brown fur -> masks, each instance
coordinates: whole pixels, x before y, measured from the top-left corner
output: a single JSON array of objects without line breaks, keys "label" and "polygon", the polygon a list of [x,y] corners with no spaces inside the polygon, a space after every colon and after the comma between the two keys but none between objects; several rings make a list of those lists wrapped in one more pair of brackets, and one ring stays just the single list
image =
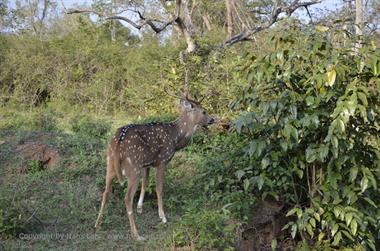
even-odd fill
[{"label": "brown fur", "polygon": [[166,217],[164,213],[162,200],[163,192],[164,173],[166,165],[174,155],[176,151],[186,146],[189,142],[197,126],[204,126],[213,123],[214,119],[209,116],[197,102],[186,99],[181,101],[181,115],[176,121],[169,123],[155,123],[130,125],[119,128],[109,143],[107,155],[107,164],[106,187],[104,192],[101,206],[95,226],[99,228],[105,205],[110,191],[113,178],[116,176],[119,182],[123,184],[125,176],[128,181],[128,186],[125,201],[126,206],[131,229],[132,237],[137,240],[144,240],[138,234],[133,216],[133,199],[142,173],[142,186],[137,211],[141,214],[143,201],[149,173],[149,167],[152,166],[157,169],[156,176],[156,191],[158,199],[159,216],[165,224],[166,222]]}]

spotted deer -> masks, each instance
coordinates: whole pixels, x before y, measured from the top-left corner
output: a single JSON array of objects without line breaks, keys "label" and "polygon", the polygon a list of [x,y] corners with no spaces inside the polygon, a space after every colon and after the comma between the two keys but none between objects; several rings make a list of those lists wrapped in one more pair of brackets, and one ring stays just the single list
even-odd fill
[{"label": "spotted deer", "polygon": [[138,234],[133,214],[133,199],[141,177],[142,181],[141,191],[137,206],[137,212],[142,214],[142,207],[149,174],[150,167],[156,167],[156,191],[158,202],[158,213],[159,217],[163,223],[167,222],[163,207],[163,188],[165,168],[168,163],[172,158],[175,152],[183,148],[187,145],[198,126],[205,126],[214,123],[214,119],[203,109],[199,102],[187,98],[180,98],[180,115],[177,120],[167,123],[132,124],[119,128],[109,144],[107,155],[107,161],[106,184],[98,217],[96,221],[95,228],[99,228],[106,203],[110,192],[113,179],[117,177],[118,181],[123,184],[126,177],[128,185],[125,197],[125,203],[131,230],[132,237],[136,240],[144,240],[144,238]]}]

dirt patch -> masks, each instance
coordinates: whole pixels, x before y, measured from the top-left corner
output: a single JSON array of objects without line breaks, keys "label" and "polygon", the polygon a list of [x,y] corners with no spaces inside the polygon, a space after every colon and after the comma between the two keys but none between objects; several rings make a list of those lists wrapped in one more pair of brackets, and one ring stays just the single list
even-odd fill
[{"label": "dirt patch", "polygon": [[[237,244],[236,249],[239,251],[261,251],[266,250],[271,251],[272,249],[271,245],[273,240],[281,236],[281,230],[288,220],[282,212],[284,205],[281,203],[271,199],[267,199],[259,203],[259,206],[255,210],[250,220],[248,225],[244,227],[242,234],[241,239]],[[285,239],[284,241],[278,241],[276,250],[294,250],[294,244],[293,240],[289,239]]]},{"label": "dirt patch", "polygon": [[58,151],[54,148],[50,146],[41,143],[35,142],[28,142],[21,144],[16,147],[16,152],[20,154],[25,158],[27,159],[39,161],[44,167],[51,168],[55,166],[60,160],[61,156]]}]

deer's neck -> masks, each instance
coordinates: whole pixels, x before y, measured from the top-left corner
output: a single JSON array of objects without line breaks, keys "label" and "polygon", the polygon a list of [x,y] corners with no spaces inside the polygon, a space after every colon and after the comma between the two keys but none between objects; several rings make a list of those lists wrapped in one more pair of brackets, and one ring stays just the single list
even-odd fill
[{"label": "deer's neck", "polygon": [[184,116],[180,116],[174,123],[175,128],[173,137],[174,136],[176,143],[176,149],[180,149],[184,147],[189,143],[192,136],[197,128],[197,124],[192,123],[188,121],[188,119]]}]

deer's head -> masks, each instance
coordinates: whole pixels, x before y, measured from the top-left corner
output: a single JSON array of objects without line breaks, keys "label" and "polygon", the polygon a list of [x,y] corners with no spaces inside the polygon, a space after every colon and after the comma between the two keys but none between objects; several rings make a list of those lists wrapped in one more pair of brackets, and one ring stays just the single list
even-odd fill
[{"label": "deer's head", "polygon": [[187,98],[180,99],[180,111],[182,115],[186,117],[189,122],[190,123],[195,125],[206,126],[215,123],[215,119],[209,115],[199,102],[190,99],[186,97]]}]

